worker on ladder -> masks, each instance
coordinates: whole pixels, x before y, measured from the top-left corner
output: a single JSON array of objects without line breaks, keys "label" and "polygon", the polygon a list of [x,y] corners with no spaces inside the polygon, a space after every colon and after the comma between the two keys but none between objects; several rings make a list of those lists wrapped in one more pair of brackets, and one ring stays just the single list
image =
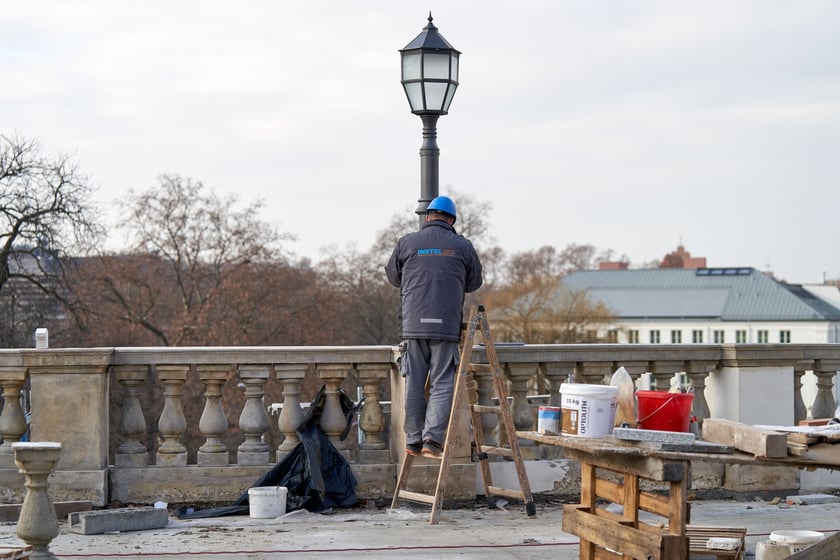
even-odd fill
[{"label": "worker on ladder", "polygon": [[[456,232],[454,225],[457,217],[456,206],[448,196],[438,196],[429,203],[424,224],[420,230],[400,238],[385,268],[389,282],[401,290],[400,331],[404,352],[400,361],[400,371],[406,381],[405,391],[406,395],[404,428],[406,439],[405,452],[410,455],[440,456],[451,410],[455,371],[459,360],[458,345],[460,339],[465,294],[476,290],[482,285],[482,264],[471,242]],[[427,403],[425,391],[427,376],[429,380],[429,397]]]}]

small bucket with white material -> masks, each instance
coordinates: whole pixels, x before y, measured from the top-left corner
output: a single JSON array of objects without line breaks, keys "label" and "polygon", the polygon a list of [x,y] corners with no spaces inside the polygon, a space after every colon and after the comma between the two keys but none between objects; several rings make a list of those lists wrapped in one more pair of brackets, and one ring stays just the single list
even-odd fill
[{"label": "small bucket with white material", "polygon": [[286,504],[288,489],[282,486],[274,487],[253,487],[248,489],[249,511],[250,518],[269,519],[279,517],[286,513]]}]

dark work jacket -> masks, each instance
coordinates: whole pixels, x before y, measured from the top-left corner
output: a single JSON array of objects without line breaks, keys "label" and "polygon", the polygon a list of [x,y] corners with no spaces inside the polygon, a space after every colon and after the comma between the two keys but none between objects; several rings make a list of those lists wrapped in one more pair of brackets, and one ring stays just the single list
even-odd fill
[{"label": "dark work jacket", "polygon": [[458,234],[452,226],[440,220],[425,222],[421,230],[402,237],[398,242],[385,269],[389,282],[401,290],[401,337],[459,341],[465,293],[478,289],[482,283],[482,266],[475,250],[470,241]]}]

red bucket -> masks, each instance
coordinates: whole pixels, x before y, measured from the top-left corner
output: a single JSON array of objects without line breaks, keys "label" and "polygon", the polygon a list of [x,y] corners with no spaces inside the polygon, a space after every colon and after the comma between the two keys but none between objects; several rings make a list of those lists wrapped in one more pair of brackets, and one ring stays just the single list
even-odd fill
[{"label": "red bucket", "polygon": [[689,432],[690,426],[691,411],[694,393],[673,393],[662,391],[637,390],[636,394],[638,406],[638,427],[641,429],[661,431]]}]

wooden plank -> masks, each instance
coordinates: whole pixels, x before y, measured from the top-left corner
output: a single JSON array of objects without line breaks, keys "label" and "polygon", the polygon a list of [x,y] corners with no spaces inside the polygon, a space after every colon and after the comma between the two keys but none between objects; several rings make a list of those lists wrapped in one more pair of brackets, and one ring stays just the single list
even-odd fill
[{"label": "wooden plank", "polygon": [[659,534],[627,526],[620,523],[609,522],[591,513],[588,508],[576,505],[567,505],[563,507],[562,530],[580,537],[582,541],[619,552],[630,558],[642,558],[654,560],[680,560],[687,557],[687,539],[683,537]]},{"label": "wooden plank", "polygon": [[[582,463],[590,463],[596,466],[618,472],[637,475],[654,481],[669,481],[678,480],[684,475],[683,460],[664,459],[652,456],[636,454],[626,454],[599,453],[596,446],[592,451],[569,447],[566,447],[564,453],[567,458],[577,460]],[[613,449],[622,449],[618,446],[612,446]]]},{"label": "wooden plank", "polygon": [[732,446],[739,450],[751,453],[757,457],[778,458],[787,456],[787,434],[769,430],[729,420],[708,418],[704,420],[702,430],[704,440]]}]

